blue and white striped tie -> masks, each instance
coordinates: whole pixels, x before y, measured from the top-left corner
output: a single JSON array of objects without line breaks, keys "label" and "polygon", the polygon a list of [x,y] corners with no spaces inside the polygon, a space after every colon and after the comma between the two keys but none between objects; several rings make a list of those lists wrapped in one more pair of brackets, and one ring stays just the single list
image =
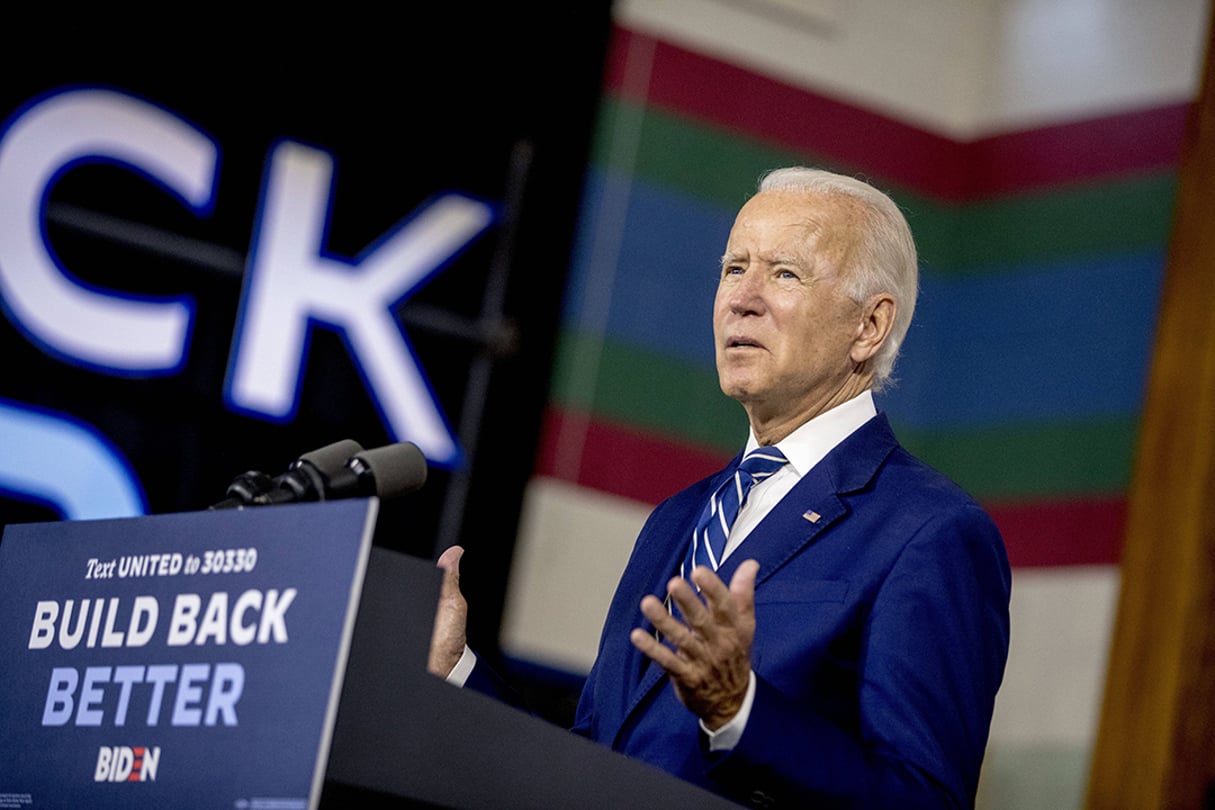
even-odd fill
[{"label": "blue and white striped tie", "polygon": [[787,463],[785,456],[776,447],[760,447],[746,456],[731,477],[711,497],[704,510],[693,535],[690,548],[681,569],[681,576],[688,578],[696,565],[705,565],[716,570],[721,562],[730,530],[753,485],[771,476]]}]

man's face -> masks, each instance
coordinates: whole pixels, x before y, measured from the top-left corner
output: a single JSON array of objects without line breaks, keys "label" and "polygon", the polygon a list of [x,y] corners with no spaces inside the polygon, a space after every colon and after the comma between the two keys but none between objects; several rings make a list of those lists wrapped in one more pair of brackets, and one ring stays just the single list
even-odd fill
[{"label": "man's face", "polygon": [[861,308],[845,292],[844,268],[849,249],[855,242],[853,205],[845,198],[794,191],[767,191],[754,196],[739,212],[729,237],[714,306],[716,361],[722,392],[744,404],[754,422],[809,418],[860,391],[843,391],[857,382],[849,377],[855,366],[849,354],[862,326]]}]

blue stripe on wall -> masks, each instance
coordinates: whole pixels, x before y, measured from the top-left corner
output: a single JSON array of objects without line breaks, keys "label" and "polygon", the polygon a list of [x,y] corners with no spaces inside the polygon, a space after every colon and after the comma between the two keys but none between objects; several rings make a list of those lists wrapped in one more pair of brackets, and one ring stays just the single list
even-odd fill
[{"label": "blue stripe on wall", "polygon": [[[938,275],[924,268],[915,321],[897,370],[900,383],[880,400],[909,428],[936,429],[1127,415],[1139,411],[1150,355],[1165,258],[1162,250],[1138,254],[1074,258],[1051,264],[984,269],[984,273]],[[711,311],[719,258],[735,213],[639,180],[597,170],[591,172],[564,314],[566,328],[598,335],[713,371]],[[628,205],[615,225],[619,235],[593,236],[605,198]],[[615,274],[609,286],[591,272]]]},{"label": "blue stripe on wall", "polygon": [[1140,411],[1151,353],[1164,260],[1162,251],[1143,254],[1075,259],[1054,265],[1024,266],[968,277],[939,277],[927,270],[922,274],[920,299],[906,349],[896,369],[901,382],[881,399],[909,427],[931,429],[1028,422],[1044,422],[1127,415]]},{"label": "blue stripe on wall", "polygon": [[[632,179],[595,169],[589,177],[567,291],[564,317],[566,328],[593,333],[599,331],[605,300],[599,273],[615,273],[605,331],[612,339],[650,348],[683,361],[713,369],[711,314],[720,261],[735,214],[695,198]],[[598,236],[597,228],[614,227],[598,219],[620,198],[627,199],[627,212],[618,225],[619,236]]]}]

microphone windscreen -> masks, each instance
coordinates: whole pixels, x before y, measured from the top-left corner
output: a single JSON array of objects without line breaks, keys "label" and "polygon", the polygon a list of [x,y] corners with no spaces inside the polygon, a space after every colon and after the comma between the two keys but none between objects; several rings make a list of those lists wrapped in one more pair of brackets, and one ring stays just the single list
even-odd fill
[{"label": "microphone windscreen", "polygon": [[373,477],[377,497],[383,499],[391,499],[420,488],[426,481],[428,469],[425,456],[417,446],[410,442],[400,442],[355,454],[355,458],[361,460]]},{"label": "microphone windscreen", "polygon": [[309,464],[325,476],[331,476],[343,468],[348,460],[364,450],[358,442],[348,439],[343,439],[299,456],[298,462]]}]

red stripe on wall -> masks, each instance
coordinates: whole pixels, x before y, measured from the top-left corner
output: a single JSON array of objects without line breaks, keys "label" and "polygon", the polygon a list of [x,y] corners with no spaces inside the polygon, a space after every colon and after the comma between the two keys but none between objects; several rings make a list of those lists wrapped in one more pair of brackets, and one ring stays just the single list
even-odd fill
[{"label": "red stripe on wall", "polygon": [[[943,137],[876,113],[626,29],[616,27],[605,76],[608,91],[634,102],[659,107],[833,162],[841,168],[869,173],[917,192],[960,202],[1078,181],[1175,167],[1191,103],[1174,104],[962,142]],[[654,50],[649,84],[643,91],[624,82],[626,56],[635,43]]]},{"label": "red stripe on wall", "polygon": [[[730,456],[552,407],[547,411],[535,474],[565,480],[584,487],[652,505],[724,467]],[[1126,511],[1124,498],[1120,496],[1058,499],[1012,504],[984,504],[1003,534],[1013,567],[1038,567],[1117,564],[1121,557]],[[577,444],[577,463],[570,465],[571,443]]]},{"label": "red stripe on wall", "polygon": [[618,29],[607,67],[608,89],[631,101],[660,107],[789,148],[819,156],[844,170],[865,171],[925,193],[949,199],[961,197],[968,183],[955,142],[848,104],[789,85],[661,41],[654,43],[653,63],[646,97],[631,96],[623,81],[623,59],[634,39],[645,35]]},{"label": "red stripe on wall", "polygon": [[[539,475],[567,480],[582,486],[653,505],[696,481],[720,470],[730,460],[729,456],[594,418],[550,407],[546,413],[536,470]],[[571,466],[570,456],[577,456],[577,462]]]},{"label": "red stripe on wall", "polygon": [[1021,191],[1126,174],[1175,169],[1180,157],[1180,148],[1192,104],[1184,103],[1072,122],[986,138],[963,146],[967,153],[963,158],[976,195],[983,196]]},{"label": "red stripe on wall", "polygon": [[1072,499],[1003,505],[984,504],[1003,534],[1011,563],[1015,567],[1037,567],[1116,564],[1121,560],[1125,529],[1126,505],[1124,496],[1112,496],[1105,498]]}]

